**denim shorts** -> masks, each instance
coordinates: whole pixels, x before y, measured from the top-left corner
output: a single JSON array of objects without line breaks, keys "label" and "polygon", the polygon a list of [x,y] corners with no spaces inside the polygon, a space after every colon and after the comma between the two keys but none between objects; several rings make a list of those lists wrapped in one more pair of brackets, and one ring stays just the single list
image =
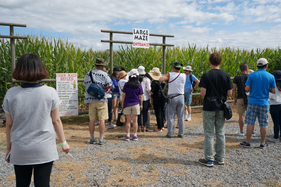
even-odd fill
[{"label": "denim shorts", "polygon": [[261,105],[256,105],[248,104],[245,119],[245,124],[252,125],[254,125],[256,120],[256,117],[258,117],[258,120],[260,127],[268,127],[269,117],[268,119],[269,106]]},{"label": "denim shorts", "polygon": [[112,92],[112,99],[120,99],[120,93],[116,92]]},{"label": "denim shorts", "polygon": [[185,99],[185,105],[191,105],[192,99],[192,92],[186,92],[184,93]]}]

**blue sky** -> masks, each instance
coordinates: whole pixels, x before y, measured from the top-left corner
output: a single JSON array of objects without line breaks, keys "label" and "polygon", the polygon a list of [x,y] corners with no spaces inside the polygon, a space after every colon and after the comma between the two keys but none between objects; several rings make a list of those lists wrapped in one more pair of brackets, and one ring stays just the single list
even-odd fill
[{"label": "blue sky", "polygon": [[[227,47],[245,49],[268,48],[276,48],[280,46],[281,41],[280,37],[281,33],[281,0],[259,0],[247,1],[239,0],[235,1],[225,0],[204,0],[194,1],[190,0],[186,1],[182,0],[118,0],[70,0],[66,1],[62,0],[48,0],[44,1],[30,0],[11,0],[0,2],[0,22],[4,22],[26,24],[28,28],[15,28],[16,34],[25,35],[46,36],[52,38],[68,38],[69,42],[79,47],[96,50],[105,50],[109,48],[109,44],[105,43],[101,43],[101,39],[109,39],[109,33],[101,33],[101,30],[109,30],[132,31],[133,28],[149,29],[150,33],[175,35],[175,38],[167,38],[167,43],[173,44],[180,47],[188,46],[189,43],[200,47]],[[114,34],[114,40],[119,40],[132,41],[132,35],[126,35]],[[9,27],[0,26],[0,34],[5,35],[9,35]],[[161,42],[162,38],[150,37],[150,42]],[[118,50],[118,44],[114,44],[114,48]]]}]

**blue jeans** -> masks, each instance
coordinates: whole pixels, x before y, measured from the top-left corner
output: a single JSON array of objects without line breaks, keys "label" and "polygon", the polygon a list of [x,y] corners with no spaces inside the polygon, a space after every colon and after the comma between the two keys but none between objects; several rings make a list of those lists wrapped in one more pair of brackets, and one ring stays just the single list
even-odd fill
[{"label": "blue jeans", "polygon": [[107,101],[108,107],[108,122],[111,122],[112,118],[112,98],[107,98],[108,102]]},{"label": "blue jeans", "polygon": [[205,160],[210,161],[214,161],[213,152],[214,136],[216,133],[216,138],[215,149],[216,153],[215,158],[218,161],[222,162],[224,161],[225,153],[225,130],[224,126],[225,120],[224,115],[224,111],[203,111],[203,125],[205,137],[204,142],[204,150]]},{"label": "blue jeans", "polygon": [[281,105],[270,105],[270,112],[274,125],[273,129],[274,131],[274,138],[277,139],[279,138],[279,134],[281,129],[280,126],[281,128]]},{"label": "blue jeans", "polygon": [[[139,116],[138,114],[138,126],[145,127],[146,127],[147,124],[148,114],[149,100],[145,101],[143,101],[143,108],[140,114]],[[141,114],[143,114],[143,123],[141,123]]]}]

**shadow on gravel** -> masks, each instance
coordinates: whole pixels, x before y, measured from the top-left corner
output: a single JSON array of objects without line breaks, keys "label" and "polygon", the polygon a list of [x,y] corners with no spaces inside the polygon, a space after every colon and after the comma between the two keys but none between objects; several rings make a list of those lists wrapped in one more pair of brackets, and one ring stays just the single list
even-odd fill
[{"label": "shadow on gravel", "polygon": [[148,155],[144,154],[146,155],[141,155],[136,158],[136,159],[129,157],[116,157],[115,160],[117,160],[130,163],[131,164],[136,164],[134,163],[146,165],[149,164],[172,164],[179,165],[177,164],[191,165],[198,166],[199,164],[198,162],[194,161],[187,160],[183,159],[180,159],[168,157],[167,158],[155,155]]}]

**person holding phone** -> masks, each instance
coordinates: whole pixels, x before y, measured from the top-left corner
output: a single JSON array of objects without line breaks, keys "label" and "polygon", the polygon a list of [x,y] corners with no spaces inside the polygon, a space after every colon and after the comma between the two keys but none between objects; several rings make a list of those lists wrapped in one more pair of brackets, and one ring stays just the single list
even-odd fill
[{"label": "person holding phone", "polygon": [[[39,80],[47,78],[49,74],[45,68],[40,58],[34,54],[24,54],[19,59],[12,75],[14,79],[24,82],[23,84],[9,89],[6,94],[2,106],[5,112],[6,118],[6,132],[7,146],[6,161],[14,165],[16,180],[16,187],[30,186],[32,171],[34,175],[34,185],[42,187],[49,186],[51,170],[54,161],[58,159],[58,155],[56,141],[56,134],[57,134],[63,151],[68,154],[70,147],[66,141],[61,120],[59,116],[59,107],[60,101],[57,93],[55,89],[51,87],[39,84]],[[10,158],[9,160],[8,154],[10,154]]]}]

